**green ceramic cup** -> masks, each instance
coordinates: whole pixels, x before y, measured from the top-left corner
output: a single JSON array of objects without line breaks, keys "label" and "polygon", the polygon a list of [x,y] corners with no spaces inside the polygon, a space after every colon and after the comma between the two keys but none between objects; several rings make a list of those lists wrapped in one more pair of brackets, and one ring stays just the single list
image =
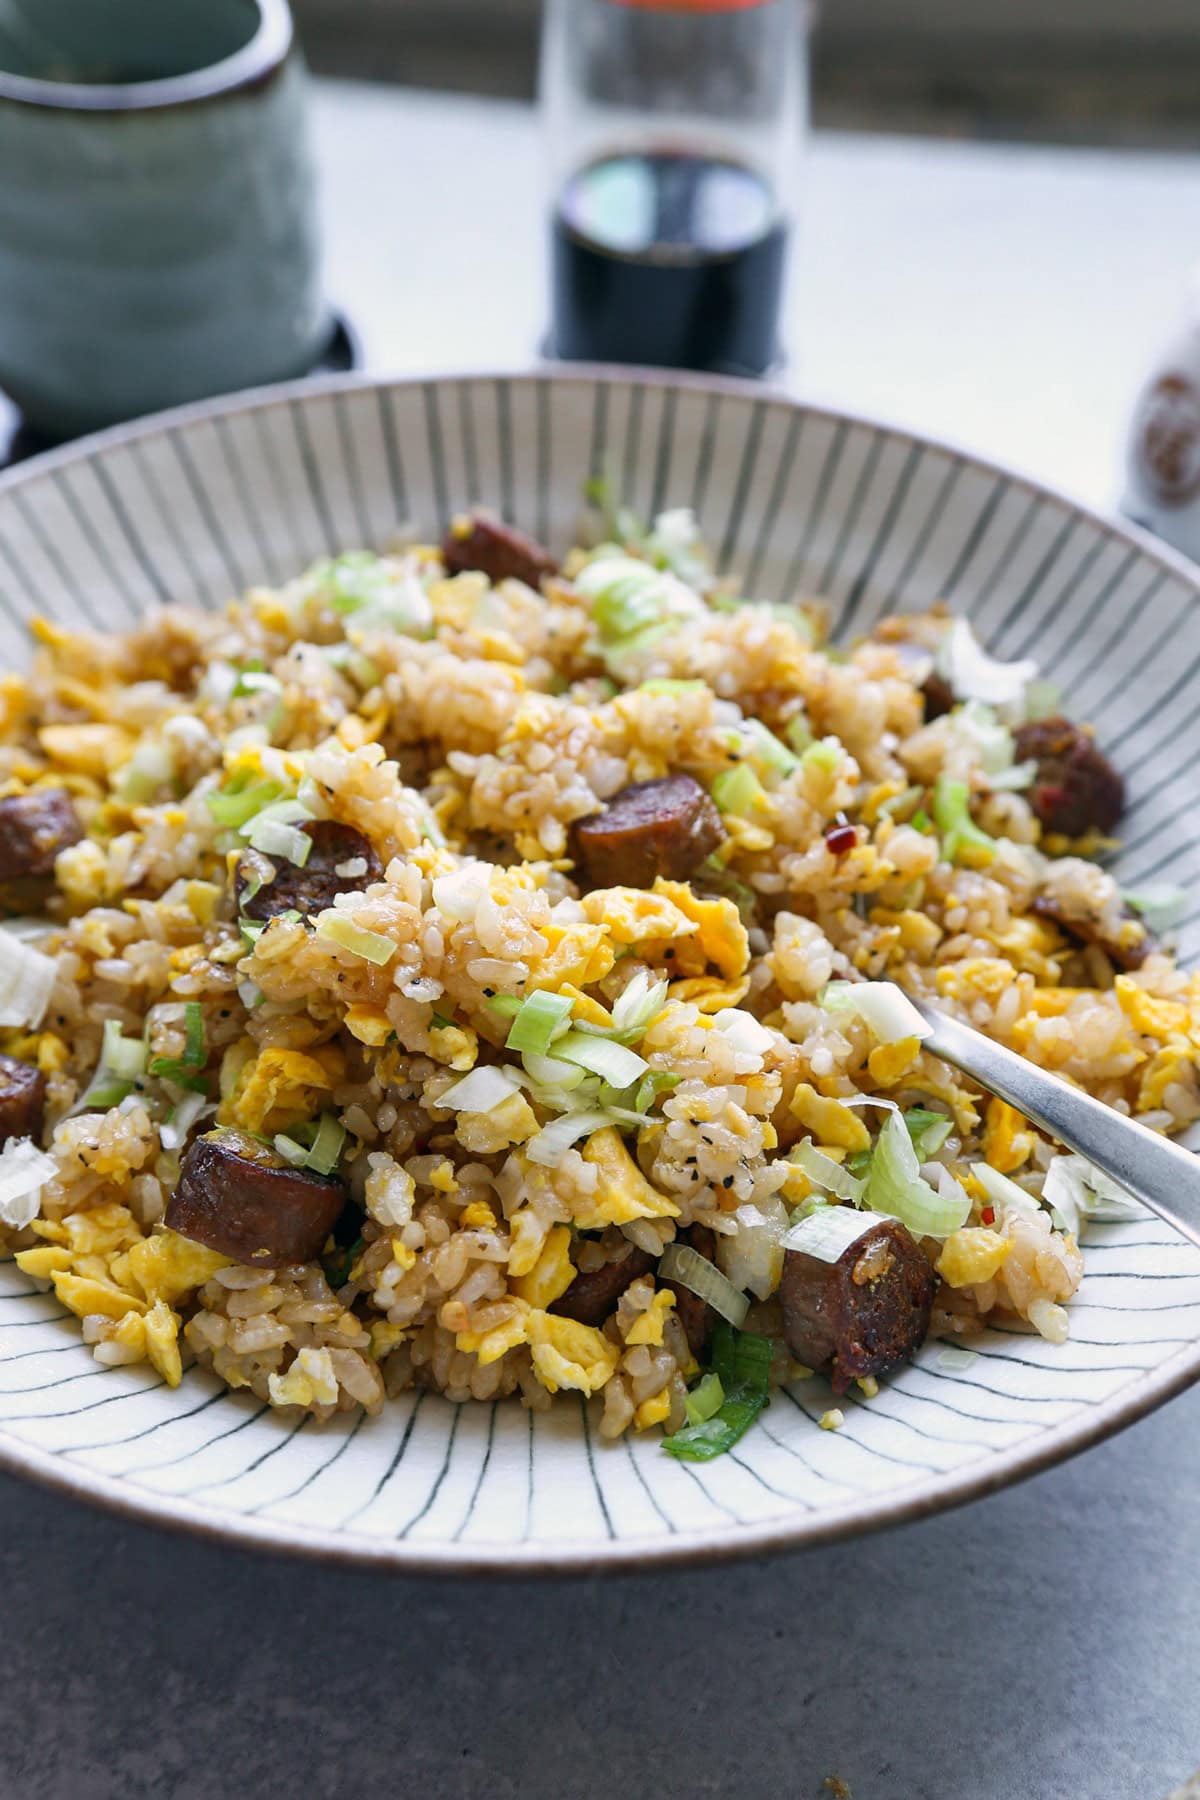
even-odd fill
[{"label": "green ceramic cup", "polygon": [[0,0],[0,383],[37,431],[63,438],[194,398],[304,374],[317,361],[331,328],[322,293],[314,176],[307,134],[307,85],[286,0]]}]

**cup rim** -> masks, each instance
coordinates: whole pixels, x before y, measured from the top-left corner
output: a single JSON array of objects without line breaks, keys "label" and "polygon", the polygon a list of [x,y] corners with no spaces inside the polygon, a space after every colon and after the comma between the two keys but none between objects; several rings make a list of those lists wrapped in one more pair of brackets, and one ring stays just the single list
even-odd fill
[{"label": "cup rim", "polygon": [[0,71],[0,100],[41,108],[105,114],[173,107],[213,98],[254,86],[270,77],[286,59],[294,42],[294,24],[288,0],[254,0],[259,20],[249,41],[234,53],[202,68],[155,80],[107,84],[52,81]]}]

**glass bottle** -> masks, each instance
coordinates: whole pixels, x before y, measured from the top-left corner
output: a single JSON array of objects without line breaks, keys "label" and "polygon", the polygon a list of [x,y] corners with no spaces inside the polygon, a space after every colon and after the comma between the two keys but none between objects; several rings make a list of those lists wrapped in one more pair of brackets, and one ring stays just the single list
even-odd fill
[{"label": "glass bottle", "polygon": [[562,358],[649,364],[751,376],[763,375],[781,360],[779,320],[793,218],[807,95],[805,0],[547,0],[542,43],[541,98],[551,184],[552,352]]}]

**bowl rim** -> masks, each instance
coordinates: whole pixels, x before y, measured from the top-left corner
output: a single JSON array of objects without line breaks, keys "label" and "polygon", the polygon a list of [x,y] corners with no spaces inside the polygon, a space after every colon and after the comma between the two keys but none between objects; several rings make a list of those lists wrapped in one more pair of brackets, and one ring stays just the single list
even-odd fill
[{"label": "bowl rim", "polygon": [[[633,1536],[600,1543],[578,1539],[522,1544],[437,1545],[329,1531],[207,1507],[75,1464],[0,1429],[0,1469],[117,1516],[221,1544],[256,1549],[318,1563],[393,1572],[404,1576],[544,1577],[704,1566],[825,1545],[928,1518],[1027,1479],[1110,1437],[1200,1381],[1200,1335],[1150,1371],[1074,1417],[961,1470],[920,1479],[883,1498],[867,1495],[852,1505],[778,1516],[756,1524],[707,1526],[667,1540]],[[806,412],[815,417],[873,431],[935,451],[1054,502],[1116,541],[1130,544],[1189,587],[1200,601],[1200,567],[1132,523],[1088,506],[1066,492],[950,439],[859,411],[820,404],[762,383],[621,365],[537,364],[530,368],[442,371],[425,374],[340,374],[273,385],[189,404],[105,429],[0,473],[0,498],[42,475],[113,449],[220,418],[350,391],[438,387],[473,381],[679,388]]]},{"label": "bowl rim", "polygon": [[251,36],[239,49],[210,64],[169,77],[134,82],[90,83],[51,80],[0,70],[0,101],[42,110],[78,112],[102,116],[180,107],[246,90],[266,82],[285,62],[295,42],[294,24],[288,0],[251,0],[258,18]]}]

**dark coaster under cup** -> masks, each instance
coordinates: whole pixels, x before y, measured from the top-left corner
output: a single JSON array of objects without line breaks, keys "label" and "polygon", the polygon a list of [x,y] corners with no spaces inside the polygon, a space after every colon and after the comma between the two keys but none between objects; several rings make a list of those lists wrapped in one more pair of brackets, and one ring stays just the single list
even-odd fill
[{"label": "dark coaster under cup", "polygon": [[[26,423],[16,406],[0,392],[0,469],[13,466],[68,441],[47,436]],[[313,376],[326,374],[351,372],[363,368],[363,356],[361,340],[351,321],[342,312],[335,312],[326,346],[308,374]]]}]

